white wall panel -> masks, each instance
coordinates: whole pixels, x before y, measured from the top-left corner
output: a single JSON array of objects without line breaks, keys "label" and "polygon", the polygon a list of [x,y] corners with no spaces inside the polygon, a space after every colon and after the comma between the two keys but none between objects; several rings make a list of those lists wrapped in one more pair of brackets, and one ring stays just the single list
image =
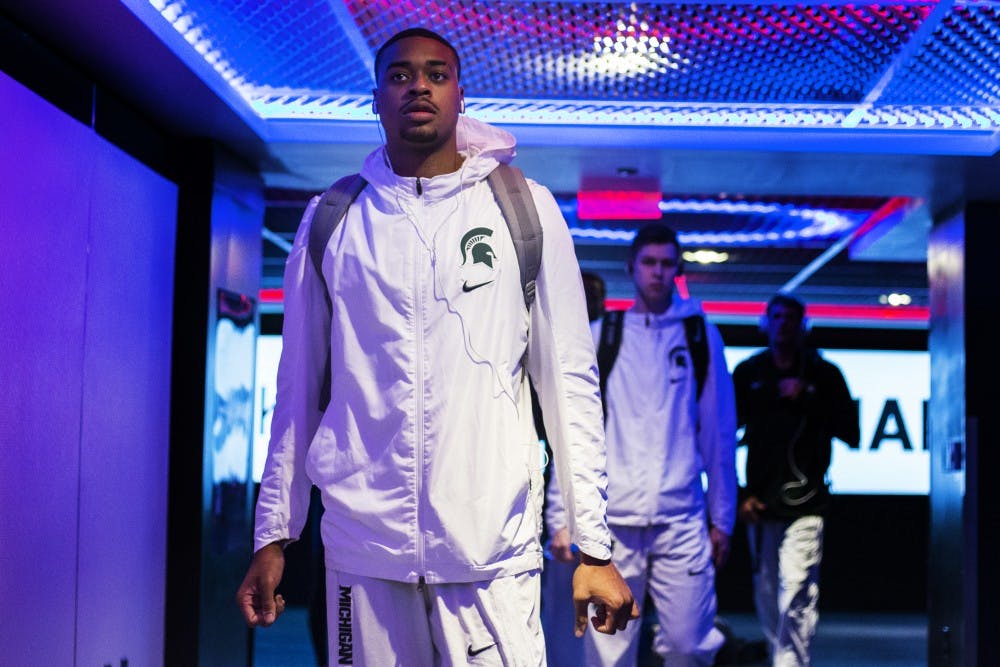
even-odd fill
[{"label": "white wall panel", "polygon": [[90,128],[68,117],[14,81],[0,73],[0,183],[0,300],[0,359],[6,399],[0,412],[0,568],[0,596],[10,608],[0,629],[4,666],[119,664],[124,657],[133,665],[162,665],[171,329],[177,188],[98,137]]},{"label": "white wall panel", "polygon": [[4,398],[0,414],[0,597],[9,609],[0,627],[5,666],[73,665],[77,555],[77,504],[81,414],[88,205],[91,171],[83,157],[89,155],[89,132],[0,72],[0,184],[0,342],[0,364]]},{"label": "white wall panel", "polygon": [[158,665],[163,660],[164,592],[166,565],[166,530],[175,225],[177,188],[110,145],[95,146],[92,157],[97,165],[91,196],[91,240],[88,266],[80,493],[80,566],[78,610],[78,665],[118,664],[122,657],[131,665]]}]

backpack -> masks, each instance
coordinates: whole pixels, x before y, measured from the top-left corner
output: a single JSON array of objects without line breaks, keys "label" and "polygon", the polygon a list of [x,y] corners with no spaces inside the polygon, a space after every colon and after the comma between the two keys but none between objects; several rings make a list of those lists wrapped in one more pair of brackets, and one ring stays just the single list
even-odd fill
[{"label": "backpack", "polygon": [[[517,257],[525,303],[530,308],[534,300],[536,279],[541,262],[542,246],[542,230],[539,217],[525,177],[519,168],[501,162],[486,178],[510,231]],[[328,317],[332,315],[332,305],[322,269],[323,254],[334,231],[345,216],[348,208],[368,183],[360,174],[351,174],[338,180],[326,190],[316,208],[312,219],[308,243],[310,256],[317,274],[323,283],[328,310]],[[331,379],[330,360],[328,356],[320,398],[320,409],[324,410],[330,399]]]},{"label": "backpack", "polygon": [[[606,414],[606,383],[620,347],[625,310],[612,310],[605,313],[602,322],[597,354],[601,393]],[[696,398],[700,400],[707,372],[708,350],[704,316],[696,313],[683,319],[685,334],[694,369],[696,384]]]}]

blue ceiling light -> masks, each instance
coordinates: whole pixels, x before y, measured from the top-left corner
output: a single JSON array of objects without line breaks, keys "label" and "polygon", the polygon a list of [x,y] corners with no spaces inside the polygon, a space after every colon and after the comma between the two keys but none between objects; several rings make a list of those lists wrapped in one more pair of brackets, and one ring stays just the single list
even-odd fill
[{"label": "blue ceiling light", "polygon": [[[660,204],[662,219],[676,228],[681,242],[686,247],[720,246],[731,247],[761,247],[797,245],[823,247],[858,229],[871,216],[875,206],[837,209],[799,204],[782,204],[720,198],[666,198]],[[567,219],[572,236],[579,243],[599,243],[613,245],[627,245],[631,242],[640,223],[624,220],[595,222],[578,219],[573,197],[557,196],[560,207]]]}]

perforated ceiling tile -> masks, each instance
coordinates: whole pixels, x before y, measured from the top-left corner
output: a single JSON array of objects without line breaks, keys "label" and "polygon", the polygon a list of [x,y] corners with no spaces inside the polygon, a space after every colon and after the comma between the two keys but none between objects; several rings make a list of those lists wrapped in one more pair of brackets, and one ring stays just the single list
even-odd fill
[{"label": "perforated ceiling tile", "polygon": [[358,73],[365,73],[365,66],[341,26],[330,2],[311,0],[260,1],[256,0],[182,0],[169,2],[152,0],[161,12],[206,58],[228,63],[237,73],[238,85],[252,90],[266,87],[314,92],[333,91],[349,92],[357,90]]},{"label": "perforated ceiling tile", "polygon": [[667,127],[883,130],[990,133],[989,153],[1000,143],[1000,7],[996,0],[972,2],[907,2],[891,4],[804,3],[800,4],[492,1],[486,0],[148,0],[187,41],[239,94],[261,119],[370,120],[373,52],[396,31],[417,25],[428,26],[453,41],[463,59],[463,80],[469,109],[491,122]]},{"label": "perforated ceiling tile", "polygon": [[912,6],[887,9],[864,7],[638,4],[509,2],[501,13],[484,3],[415,2],[400,4],[386,0],[352,3],[350,8],[367,41],[376,45],[412,21],[413,12],[442,19],[440,30],[455,43],[466,62],[464,84],[470,96],[593,100],[709,102],[791,102],[802,103],[861,100],[869,83],[880,74],[929,12],[926,7]]},{"label": "perforated ceiling tile", "polygon": [[921,45],[913,58],[907,62],[901,74],[893,79],[882,96],[883,102],[896,104],[951,105],[985,106],[997,110],[1000,106],[1000,6],[955,6],[941,22],[927,41]]}]

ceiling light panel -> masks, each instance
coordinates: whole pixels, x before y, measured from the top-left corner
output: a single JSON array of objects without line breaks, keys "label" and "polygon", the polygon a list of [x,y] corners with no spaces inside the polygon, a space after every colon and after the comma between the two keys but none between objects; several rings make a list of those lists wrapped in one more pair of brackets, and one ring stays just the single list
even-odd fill
[{"label": "ceiling light panel", "polygon": [[[861,226],[877,209],[880,201],[870,200],[859,206],[827,206],[804,203],[734,200],[721,197],[666,197],[659,204],[660,218],[676,229],[682,244],[688,247],[703,246],[747,247],[801,247],[826,248],[833,241],[842,239]],[[575,199],[557,194],[556,198],[576,242],[585,244],[594,243],[617,245],[630,244],[640,223],[623,216],[617,219],[584,219],[579,216]]]}]

